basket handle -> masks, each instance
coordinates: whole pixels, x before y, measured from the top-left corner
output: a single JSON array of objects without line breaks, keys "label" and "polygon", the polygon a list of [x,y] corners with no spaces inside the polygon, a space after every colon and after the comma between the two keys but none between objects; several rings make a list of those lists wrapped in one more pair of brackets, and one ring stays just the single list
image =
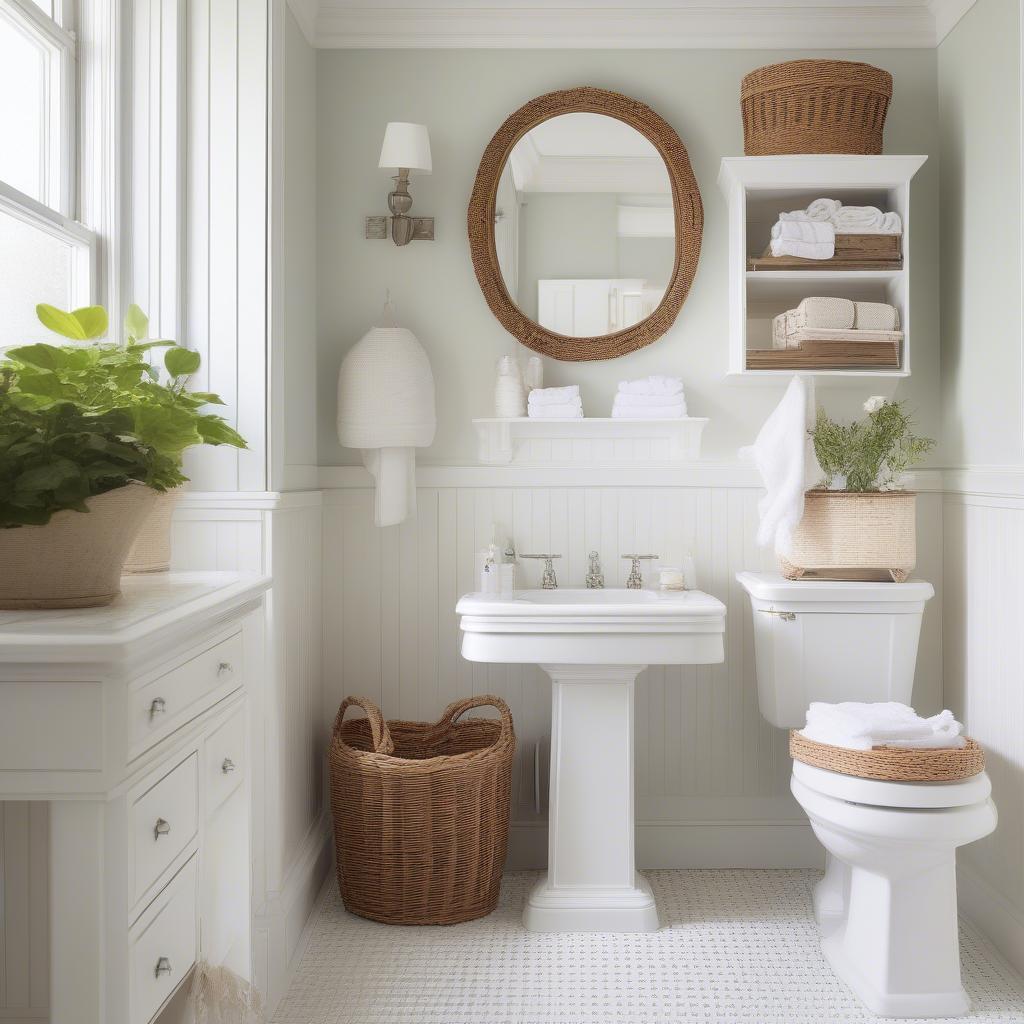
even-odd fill
[{"label": "basket handle", "polygon": [[339,736],[345,713],[350,706],[360,707],[365,713],[370,725],[374,752],[382,754],[392,754],[394,750],[394,744],[387,724],[378,706],[368,698],[351,696],[343,700],[335,719],[333,729],[333,736]]},{"label": "basket handle", "polygon": [[467,711],[479,707],[493,707],[500,713],[500,739],[507,740],[513,735],[513,722],[510,710],[506,702],[496,695],[478,695],[453,702],[447,706],[434,727],[434,731],[439,731],[451,726],[457,718]]}]

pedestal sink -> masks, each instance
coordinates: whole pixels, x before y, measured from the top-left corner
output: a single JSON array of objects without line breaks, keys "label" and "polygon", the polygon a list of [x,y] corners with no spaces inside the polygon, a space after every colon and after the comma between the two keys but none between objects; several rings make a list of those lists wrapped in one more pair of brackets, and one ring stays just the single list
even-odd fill
[{"label": "pedestal sink", "polygon": [[636,872],[634,845],[634,692],[637,675],[649,664],[708,664],[722,661],[725,606],[718,600],[699,591],[601,590],[521,590],[506,598],[473,593],[460,598],[455,611],[461,616],[462,656],[471,661],[497,663],[537,663],[552,679],[552,727],[549,808],[548,871],[528,900],[523,922],[531,930],[549,932],[577,931],[632,932],[657,930],[658,914],[649,884]]}]

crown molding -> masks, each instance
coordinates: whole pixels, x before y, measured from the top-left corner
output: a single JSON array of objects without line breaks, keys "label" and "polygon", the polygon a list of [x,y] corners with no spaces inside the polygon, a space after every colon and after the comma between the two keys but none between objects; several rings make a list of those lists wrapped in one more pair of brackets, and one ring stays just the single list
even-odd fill
[{"label": "crown molding", "polygon": [[317,46],[317,21],[321,5],[320,0],[286,0],[288,7],[292,12],[300,28],[308,43],[312,46]]},{"label": "crown molding", "polygon": [[[842,49],[935,47],[976,0],[774,0],[729,0],[717,4],[708,0],[661,0],[661,4],[612,6],[601,0],[565,0],[559,5],[542,6],[535,0],[507,0],[502,6],[487,0],[450,0],[443,6],[423,0],[394,0],[321,0],[315,18],[315,45],[324,48],[422,48],[705,49]],[[289,0],[294,8],[315,4],[316,0]]]}]

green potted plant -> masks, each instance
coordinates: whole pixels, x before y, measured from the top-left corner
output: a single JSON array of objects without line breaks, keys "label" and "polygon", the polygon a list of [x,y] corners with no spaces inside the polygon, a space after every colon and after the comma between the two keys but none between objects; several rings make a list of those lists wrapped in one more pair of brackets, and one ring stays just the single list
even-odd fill
[{"label": "green potted plant", "polygon": [[[124,345],[100,341],[109,328],[106,311],[97,305],[67,312],[43,304],[36,308],[41,323],[71,343],[53,344],[38,343],[8,349],[0,359],[0,565],[0,608],[86,607],[109,603],[118,593],[121,569],[139,529],[161,495],[183,483],[182,454],[196,444],[246,446],[244,441],[220,416],[203,410],[209,404],[222,404],[217,395],[187,390],[188,379],[200,367],[200,355],[171,341],[147,340],[148,322],[141,310],[133,305],[126,316]],[[162,369],[149,360],[163,348]]]},{"label": "green potted plant", "polygon": [[824,477],[819,487],[806,492],[804,516],[796,528],[790,552],[781,561],[782,572],[793,580],[807,574],[842,579],[890,579],[898,583],[906,580],[916,563],[916,495],[902,488],[903,475],[934,447],[934,440],[914,435],[912,421],[902,402],[892,402],[875,395],[864,402],[865,418],[845,425],[832,420],[824,410],[818,410],[815,426],[809,433]]}]

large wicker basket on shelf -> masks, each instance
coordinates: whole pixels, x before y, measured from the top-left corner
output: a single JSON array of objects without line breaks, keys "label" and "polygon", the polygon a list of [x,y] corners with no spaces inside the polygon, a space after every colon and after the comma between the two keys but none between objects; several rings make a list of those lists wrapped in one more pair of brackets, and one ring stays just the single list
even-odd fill
[{"label": "large wicker basket on shelf", "polygon": [[741,89],[741,106],[745,155],[830,153],[877,154],[882,152],[884,123],[892,92],[892,77],[888,72],[864,63],[831,60],[803,59],[762,67],[744,76]]},{"label": "large wicker basket on shelf", "polygon": [[[384,923],[418,925],[454,924],[483,916],[495,909],[507,846],[511,776],[515,739],[510,709],[499,697],[487,695],[464,699],[448,706],[437,723],[385,721],[378,707],[369,699],[348,697],[336,715],[329,754],[331,794],[339,887],[344,905],[352,913]],[[501,719],[474,718],[459,722],[455,720],[469,709],[488,706],[498,709]],[[344,721],[345,712],[353,705],[362,708],[368,717]]]},{"label": "large wicker basket on shelf", "polygon": [[916,494],[906,491],[866,492],[815,490],[806,491],[804,515],[794,532],[789,555],[779,558],[783,576],[793,579],[809,577],[850,580],[890,579],[895,582],[905,582],[916,563]]}]

